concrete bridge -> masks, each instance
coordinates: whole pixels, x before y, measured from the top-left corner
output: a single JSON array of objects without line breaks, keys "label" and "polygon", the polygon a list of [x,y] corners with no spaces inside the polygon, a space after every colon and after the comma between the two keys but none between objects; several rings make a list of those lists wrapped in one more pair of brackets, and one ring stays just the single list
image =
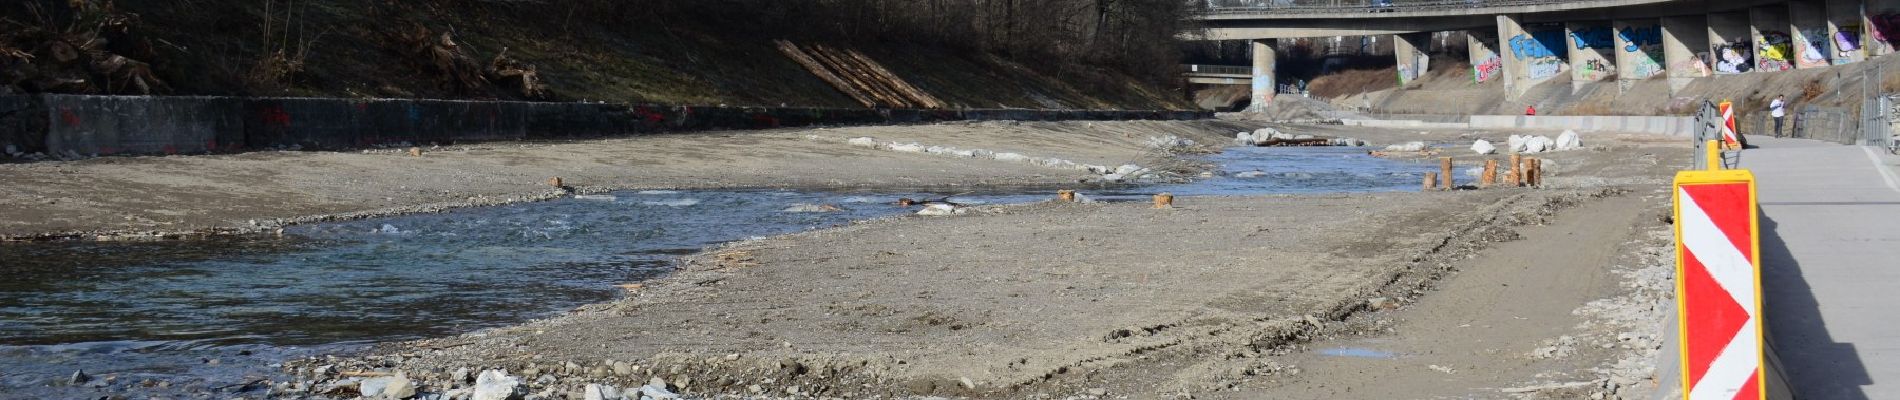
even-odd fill
[{"label": "concrete bridge", "polygon": [[1318,37],[1391,35],[1401,85],[1426,74],[1430,65],[1429,40],[1433,32],[1460,31],[1466,34],[1472,76],[1476,82],[1500,81],[1513,99],[1537,84],[1567,73],[1576,85],[1605,80],[1641,80],[1664,76],[1676,90],[1701,77],[1814,68],[1857,62],[1894,52],[1900,37],[1900,0],[1413,0],[1212,0],[1214,7],[1198,17],[1206,25],[1201,40],[1252,40],[1251,101],[1255,108],[1270,103],[1274,95],[1275,50],[1277,39]]}]

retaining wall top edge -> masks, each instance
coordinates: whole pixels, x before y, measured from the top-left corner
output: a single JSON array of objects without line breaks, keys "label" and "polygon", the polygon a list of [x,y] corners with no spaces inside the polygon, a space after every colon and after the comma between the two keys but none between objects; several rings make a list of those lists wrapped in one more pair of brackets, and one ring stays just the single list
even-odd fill
[{"label": "retaining wall top edge", "polygon": [[573,101],[553,102],[502,100],[440,99],[416,98],[342,98],[330,97],[242,96],[213,96],[195,95],[159,96],[67,94],[45,93],[0,95],[0,97],[147,99],[197,99],[276,100],[322,100],[356,102],[415,101],[461,103],[484,103],[538,105],[561,105],[584,104],[622,106],[676,107],[777,110],[836,110],[851,111],[874,110],[908,111],[997,112],[1109,112],[1132,113],[1188,113],[1212,115],[1213,111],[1197,110],[1133,109],[1053,109],[1031,108],[966,108],[962,109],[876,108],[829,107],[810,107],[742,105],[676,104],[628,102],[579,102]]}]

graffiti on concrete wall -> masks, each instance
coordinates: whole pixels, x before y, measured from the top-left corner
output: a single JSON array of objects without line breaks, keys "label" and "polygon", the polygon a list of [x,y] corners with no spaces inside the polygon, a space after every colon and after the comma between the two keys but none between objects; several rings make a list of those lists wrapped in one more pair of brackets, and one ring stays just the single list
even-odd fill
[{"label": "graffiti on concrete wall", "polygon": [[1661,45],[1661,28],[1659,24],[1645,27],[1637,26],[1627,26],[1617,32],[1618,37],[1625,43],[1622,50],[1626,52],[1639,52],[1646,48]]},{"label": "graffiti on concrete wall", "polygon": [[1620,72],[1619,77],[1626,80],[1645,79],[1665,72],[1661,63],[1663,56],[1663,50],[1660,24],[1649,26],[1627,26],[1617,31],[1617,36],[1622,45],[1620,49],[1630,61],[1629,65],[1624,67],[1628,70]]},{"label": "graffiti on concrete wall", "polygon": [[1867,15],[1867,20],[1871,24],[1868,30],[1873,39],[1869,42],[1865,43],[1865,47],[1877,54],[1884,54],[1892,51],[1894,42],[1900,39],[1900,14],[1884,12],[1880,13],[1871,13]]},{"label": "graffiti on concrete wall", "polygon": [[1610,27],[1591,27],[1582,29],[1575,30],[1570,33],[1572,44],[1577,49],[1601,49],[1613,46],[1612,42],[1613,32]]},{"label": "graffiti on concrete wall", "polygon": [[1687,59],[1671,65],[1671,76],[1680,77],[1704,77],[1711,76],[1712,72],[1709,66],[1709,62],[1712,58],[1710,52],[1700,52],[1691,56]]},{"label": "graffiti on concrete wall", "polygon": [[1484,57],[1477,63],[1473,67],[1473,75],[1475,83],[1481,83],[1489,81],[1499,76],[1503,69],[1501,62],[1501,58],[1495,54],[1487,51]]},{"label": "graffiti on concrete wall", "polygon": [[1862,26],[1858,24],[1840,24],[1833,36],[1833,48],[1834,52],[1833,63],[1837,65],[1850,63],[1860,59],[1861,41],[1860,33]]},{"label": "graffiti on concrete wall", "polygon": [[1526,77],[1533,81],[1554,77],[1563,71],[1564,62],[1553,49],[1563,49],[1567,34],[1560,28],[1554,26],[1513,36],[1507,42],[1513,58],[1520,61],[1524,66]]},{"label": "graffiti on concrete wall", "polygon": [[1732,42],[1715,44],[1713,52],[1714,60],[1714,71],[1719,74],[1738,74],[1754,70],[1753,51],[1749,42],[1745,40],[1737,40]]},{"label": "graffiti on concrete wall", "polygon": [[1402,60],[1397,67],[1401,86],[1402,85],[1409,83],[1423,76],[1429,72],[1429,55],[1421,51],[1413,51],[1413,57],[1409,60]]},{"label": "graffiti on concrete wall", "polygon": [[1574,73],[1574,79],[1586,81],[1597,80],[1605,78],[1616,73],[1615,65],[1602,59],[1589,59],[1580,63]]},{"label": "graffiti on concrete wall", "polygon": [[1796,65],[1801,68],[1823,67],[1831,64],[1828,36],[1826,26],[1797,29],[1794,37]]},{"label": "graffiti on concrete wall", "polygon": [[1762,31],[1756,42],[1757,50],[1757,68],[1761,71],[1785,71],[1793,68],[1794,55],[1790,37],[1786,32],[1778,31]]}]

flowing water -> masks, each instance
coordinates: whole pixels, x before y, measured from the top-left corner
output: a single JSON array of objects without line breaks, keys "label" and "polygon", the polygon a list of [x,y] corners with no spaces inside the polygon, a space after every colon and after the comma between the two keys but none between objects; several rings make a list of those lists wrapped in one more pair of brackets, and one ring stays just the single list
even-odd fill
[{"label": "flowing water", "polygon": [[[275,371],[271,364],[288,357],[345,352],[378,342],[451,335],[554,315],[579,305],[611,300],[621,293],[614,285],[653,278],[669,271],[671,259],[718,243],[827,227],[908,211],[889,203],[898,197],[935,198],[945,194],[905,192],[633,191],[525,204],[289,227],[283,237],[254,236],[146,243],[76,242],[0,244],[0,341],[0,396],[71,397],[99,390],[65,383],[74,370],[117,378],[119,386],[144,380],[179,382],[171,390],[211,390]],[[1228,195],[1390,191],[1414,189],[1420,173],[1437,166],[1372,158],[1355,148],[1234,148],[1208,159],[1222,166],[1224,175],[1194,182],[1082,191],[1100,200],[1141,199],[1159,191],[1183,195]],[[980,205],[1048,200],[1050,193],[964,193],[953,200]],[[787,212],[796,204],[834,204],[844,209],[837,212]]]}]

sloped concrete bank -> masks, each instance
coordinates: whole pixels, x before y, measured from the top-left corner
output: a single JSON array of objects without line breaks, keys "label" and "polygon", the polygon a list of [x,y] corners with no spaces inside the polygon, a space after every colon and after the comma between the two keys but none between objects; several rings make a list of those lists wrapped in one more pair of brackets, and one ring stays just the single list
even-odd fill
[{"label": "sloped concrete bank", "polygon": [[18,158],[38,153],[53,158],[110,155],[194,154],[271,149],[331,150],[396,145],[446,144],[464,142],[613,136],[725,129],[758,129],[828,125],[858,125],[997,120],[1037,121],[1184,120],[1212,118],[1211,112],[1154,110],[1079,110],[967,109],[960,110],[746,107],[609,103],[577,103],[388,99],[96,96],[72,95],[0,96],[0,145],[8,156]]}]

